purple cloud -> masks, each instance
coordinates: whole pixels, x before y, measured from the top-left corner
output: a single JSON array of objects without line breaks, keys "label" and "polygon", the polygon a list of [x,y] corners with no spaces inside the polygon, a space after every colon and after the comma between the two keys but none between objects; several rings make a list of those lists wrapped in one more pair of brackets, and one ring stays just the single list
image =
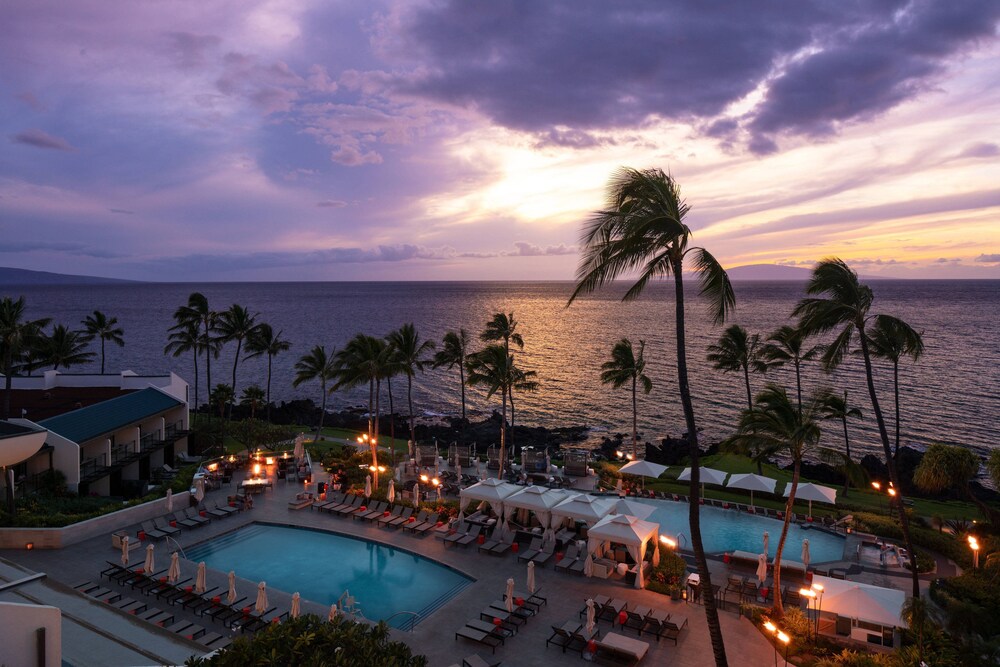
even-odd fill
[{"label": "purple cloud", "polygon": [[1000,254],[992,253],[994,254],[982,254],[977,257],[974,261],[984,263],[1000,263]]},{"label": "purple cloud", "polygon": [[39,129],[28,129],[12,136],[10,140],[14,143],[18,143],[45,149],[49,149],[67,151],[75,151],[76,149],[66,140],[49,134]]},{"label": "purple cloud", "polygon": [[342,208],[348,206],[347,202],[340,200],[326,200],[317,202],[316,206],[322,208]]},{"label": "purple cloud", "polygon": [[994,143],[986,142],[979,142],[969,145],[956,156],[960,158],[983,158],[994,157],[1000,155],[1000,146]]},{"label": "purple cloud", "polygon": [[167,34],[170,44],[169,50],[179,68],[187,70],[202,68],[209,63],[209,52],[219,46],[223,40],[216,35],[200,35],[188,32],[173,32]]}]

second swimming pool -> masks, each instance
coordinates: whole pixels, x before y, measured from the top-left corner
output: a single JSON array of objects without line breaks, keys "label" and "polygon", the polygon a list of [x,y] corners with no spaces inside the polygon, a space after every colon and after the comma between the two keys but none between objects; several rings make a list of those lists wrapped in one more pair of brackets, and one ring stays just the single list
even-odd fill
[{"label": "second swimming pool", "polygon": [[470,583],[471,579],[453,569],[408,552],[365,540],[314,530],[264,524],[254,524],[190,549],[186,555],[189,560],[205,562],[208,567],[223,571],[234,570],[239,577],[253,581],[266,581],[269,586],[288,593],[299,592],[304,598],[326,605],[335,604],[346,590],[355,598],[364,617],[373,620],[386,620],[395,627],[408,628],[432,612]]}]

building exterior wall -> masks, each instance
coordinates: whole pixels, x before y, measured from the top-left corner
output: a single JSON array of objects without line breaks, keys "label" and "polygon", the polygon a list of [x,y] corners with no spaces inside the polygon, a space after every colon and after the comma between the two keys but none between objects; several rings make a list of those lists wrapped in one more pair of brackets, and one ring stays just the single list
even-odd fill
[{"label": "building exterior wall", "polygon": [[[43,664],[47,667],[58,667],[62,664],[61,637],[62,618],[60,609],[51,606],[0,602],[0,627],[3,627],[3,640],[0,644],[0,664],[11,665],[34,665]],[[44,627],[45,637],[44,647],[45,655],[44,663],[39,662],[37,630]]]}]

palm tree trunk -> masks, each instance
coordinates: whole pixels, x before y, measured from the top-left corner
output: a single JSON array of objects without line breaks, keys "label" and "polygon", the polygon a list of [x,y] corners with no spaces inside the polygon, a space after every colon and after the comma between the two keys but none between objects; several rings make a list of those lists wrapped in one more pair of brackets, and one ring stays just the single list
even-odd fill
[{"label": "palm tree trunk", "polygon": [[268,352],[268,367],[266,387],[266,399],[267,403],[266,410],[266,419],[270,424],[271,418],[271,404],[270,395],[272,371],[272,364],[273,356]]},{"label": "palm tree trunk", "polygon": [[466,395],[464,373],[464,366],[465,360],[463,359],[459,364],[460,372],[461,394],[462,422],[463,420],[462,429],[464,435],[466,425]]},{"label": "palm tree trunk", "polygon": [[372,466],[376,469],[373,472],[373,488],[377,490],[379,486],[378,461],[377,451],[380,423],[380,395],[381,381],[377,378],[375,392],[375,416],[374,437],[371,441]]},{"label": "palm tree trunk", "polygon": [[633,373],[632,380],[632,396],[633,418],[633,457],[637,457],[637,383],[637,379]]},{"label": "palm tree trunk", "polygon": [[802,394],[800,368],[800,360],[796,354],[794,360],[797,394],[797,402],[798,412],[801,417],[802,411]]},{"label": "palm tree trunk", "polygon": [[899,391],[898,368],[898,361],[894,361],[894,391],[895,413],[895,438],[893,458],[896,463],[898,463],[900,440],[900,410]]},{"label": "palm tree trunk", "polygon": [[689,385],[686,359],[683,279],[681,258],[679,254],[671,260],[675,286],[675,318],[678,383],[688,436],[690,465],[691,469],[689,487],[689,518],[692,546],[700,578],[700,589],[709,593],[703,599],[716,667],[728,667],[727,658],[715,598],[712,593],[711,574],[707,562],[700,527],[700,454],[695,419]]},{"label": "palm tree trunk", "polygon": [[510,452],[510,458],[512,465],[514,460],[516,446],[514,442],[515,420],[515,409],[512,388],[509,391],[509,397],[511,417],[509,433],[507,435]]},{"label": "palm tree trunk", "polygon": [[985,519],[994,525],[1000,525],[1000,512],[990,507],[972,492],[971,485],[967,483],[963,486],[963,490],[968,499],[978,508]]},{"label": "palm tree trunk", "polygon": [[506,455],[506,425],[507,403],[507,395],[506,388],[502,388],[502,393],[502,418],[500,428],[500,447],[499,462],[500,466],[498,474],[499,479],[504,479],[504,467]]},{"label": "palm tree trunk", "polygon": [[904,498],[898,476],[889,438],[875,388],[869,348],[866,334],[862,323],[856,323],[859,334],[860,344],[864,359],[867,384],[883,447],[890,479],[896,491],[895,499],[898,504],[900,519],[900,527],[903,534],[905,544],[911,560],[912,594],[914,598],[920,598],[920,590],[914,550],[909,528],[909,520],[905,510]]},{"label": "palm tree trunk", "polygon": [[794,500],[800,475],[801,459],[795,458],[790,492],[786,501],[784,521],[773,564],[773,587],[775,615],[780,618],[784,615],[783,606],[781,597],[780,578],[780,568],[783,551],[789,529]]},{"label": "palm tree trunk", "polygon": [[101,374],[103,375],[105,371],[105,340],[102,335],[101,340]]},{"label": "palm tree trunk", "polygon": [[314,440],[314,443],[318,443],[324,422],[326,401],[327,401],[326,380],[322,378],[321,383],[322,398],[321,399],[321,412],[316,433]]},{"label": "palm tree trunk", "polygon": [[407,376],[408,382],[408,389],[407,394],[410,428],[410,438],[416,445],[415,432],[415,420],[413,412],[412,399],[412,376],[408,374]]},{"label": "palm tree trunk", "polygon": [[237,375],[237,367],[241,350],[242,339],[238,339],[238,343],[236,353],[234,360],[232,375],[233,402],[229,407],[228,411],[230,421],[232,418],[233,407],[238,396],[236,383]]},{"label": "palm tree trunk", "polygon": [[200,406],[199,393],[199,384],[198,361],[198,353],[197,346],[195,346],[193,352],[194,374],[195,396],[195,412],[197,412]]},{"label": "palm tree trunk", "polygon": [[[395,428],[394,430],[395,423],[394,402],[391,384],[391,377],[387,377],[387,388],[389,401],[390,415],[390,439],[392,442],[391,446],[394,450],[395,444]],[[409,456],[413,456],[414,452],[409,452]]]},{"label": "palm tree trunk", "polygon": [[[845,440],[845,453],[847,461],[845,462],[850,465],[851,459],[847,421],[846,411],[842,418],[842,422]],[[850,480],[845,468],[845,479],[843,491],[844,498],[848,497],[849,482]],[[845,408],[846,406],[846,391],[845,393]]]}]

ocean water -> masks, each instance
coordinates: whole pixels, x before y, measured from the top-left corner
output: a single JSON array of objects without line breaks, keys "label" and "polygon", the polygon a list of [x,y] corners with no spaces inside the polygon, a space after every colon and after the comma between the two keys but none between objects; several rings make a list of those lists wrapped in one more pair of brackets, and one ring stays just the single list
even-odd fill
[{"label": "ocean water", "polygon": [[[638,302],[621,303],[624,286],[617,286],[565,306],[573,286],[570,282],[384,282],[376,283],[242,283],[0,287],[0,296],[26,296],[31,316],[50,316],[57,322],[76,325],[94,308],[118,318],[125,331],[125,348],[108,347],[108,370],[130,369],[138,373],[176,372],[193,384],[192,357],[169,358],[162,353],[174,311],[192,291],[204,292],[213,308],[221,311],[233,303],[244,304],[294,343],[291,350],[275,358],[271,397],[277,401],[308,396],[319,402],[319,385],[292,387],[295,360],[319,343],[337,349],[358,331],[381,336],[407,322],[414,322],[421,336],[438,342],[445,331],[462,327],[476,338],[493,312],[513,310],[526,344],[516,363],[539,374],[540,391],[516,396],[518,423],[547,426],[587,425],[594,440],[608,433],[630,432],[631,412],[630,393],[600,384],[600,367],[617,339],[646,340],[647,371],[654,383],[652,394],[639,396],[639,426],[645,439],[680,435],[686,430],[676,389],[673,285],[653,284]],[[904,361],[900,368],[903,443],[921,446],[934,442],[965,445],[984,451],[997,445],[1000,414],[1000,281],[872,281],[876,297],[874,311],[899,316],[924,333],[926,352],[919,362]],[[745,399],[741,376],[714,371],[705,359],[706,348],[723,330],[713,325],[690,284],[687,302],[687,349],[696,416],[703,443],[729,435]],[[785,323],[804,286],[791,282],[736,282],[737,309],[730,321],[764,334]],[[850,400],[865,412],[865,421],[851,424],[852,447],[859,452],[881,452],[859,358],[850,358],[835,376],[825,375],[815,362],[804,365],[804,391],[823,385],[849,391]],[[428,416],[459,413],[458,371],[430,370],[416,378],[413,393],[415,411]],[[876,378],[884,412],[892,425],[892,374],[890,365],[876,362]],[[239,362],[238,392],[250,383],[265,384],[266,358]],[[212,367],[213,383],[230,382],[235,345],[227,345]],[[472,418],[483,417],[500,404],[471,389],[468,394]],[[331,395],[330,409],[366,404],[367,389]],[[405,412],[405,377],[392,384],[398,412]],[[795,387],[791,369],[770,371],[767,379]],[[842,445],[840,424],[830,423],[824,436],[829,446]],[[201,400],[207,396],[202,359]],[[99,362],[73,372],[96,371]],[[764,378],[753,377],[754,388],[762,387]]]}]

